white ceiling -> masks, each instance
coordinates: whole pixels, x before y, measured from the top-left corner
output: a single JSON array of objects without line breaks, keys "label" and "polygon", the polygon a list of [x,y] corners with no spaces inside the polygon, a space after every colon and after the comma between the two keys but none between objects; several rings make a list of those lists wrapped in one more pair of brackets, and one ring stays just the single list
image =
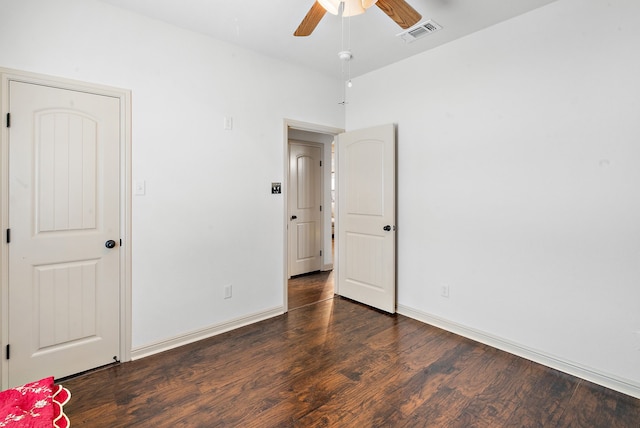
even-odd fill
[{"label": "white ceiling", "polygon": [[[289,62],[299,64],[337,78],[341,77],[343,65],[337,54],[343,47],[351,50],[354,56],[349,65],[352,78],[467,35],[479,30],[555,1],[549,0],[406,0],[423,16],[423,20],[431,19],[441,25],[443,29],[411,43],[406,43],[395,36],[403,30],[374,5],[365,14],[344,19],[327,13],[310,37],[294,37],[293,33],[315,0],[100,0],[111,5],[123,8],[256,51]],[[344,27],[345,42],[341,39]]]}]

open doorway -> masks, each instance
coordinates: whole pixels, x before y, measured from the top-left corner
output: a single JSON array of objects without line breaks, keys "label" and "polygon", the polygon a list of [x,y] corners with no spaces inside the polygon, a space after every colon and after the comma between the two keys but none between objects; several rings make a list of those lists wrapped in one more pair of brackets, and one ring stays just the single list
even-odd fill
[{"label": "open doorway", "polygon": [[[286,271],[285,296],[285,306],[288,310],[314,303],[333,297],[334,293],[333,271],[334,267],[334,250],[333,239],[335,206],[333,144],[335,136],[344,130],[288,120],[285,120],[285,147],[286,165],[284,190],[285,194],[285,267]],[[314,157],[303,158],[294,154],[300,152],[298,146],[319,147],[320,162],[322,166],[319,180],[315,185],[313,192],[317,192],[319,203],[317,209],[319,225],[318,231],[310,227],[311,221],[301,221],[302,214],[292,192],[297,194],[299,190],[294,171],[292,175],[292,162],[312,164],[316,161],[305,161]],[[306,259],[313,252],[305,245],[310,242],[314,243],[314,255],[319,258],[319,263],[311,262],[307,268]],[[304,243],[299,249],[296,241],[292,242],[292,239],[300,240]],[[317,241],[309,240],[310,234],[317,236]],[[302,259],[304,263],[297,263]]]}]

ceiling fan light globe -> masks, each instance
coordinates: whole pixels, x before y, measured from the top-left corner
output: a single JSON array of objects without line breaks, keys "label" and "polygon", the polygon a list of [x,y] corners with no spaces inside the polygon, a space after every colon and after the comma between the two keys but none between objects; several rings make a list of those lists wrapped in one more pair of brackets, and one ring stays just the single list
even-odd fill
[{"label": "ceiling fan light globe", "polygon": [[374,5],[377,1],[378,0],[361,0],[362,7],[365,9],[367,9]]},{"label": "ceiling fan light globe", "polygon": [[334,15],[338,15],[340,7],[341,1],[342,0],[317,0],[320,5],[328,12]]}]

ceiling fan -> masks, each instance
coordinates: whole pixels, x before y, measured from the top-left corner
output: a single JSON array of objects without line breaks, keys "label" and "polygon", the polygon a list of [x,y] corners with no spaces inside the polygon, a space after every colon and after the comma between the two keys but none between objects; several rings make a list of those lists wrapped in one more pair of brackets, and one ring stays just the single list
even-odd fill
[{"label": "ceiling fan", "polygon": [[316,0],[294,33],[294,36],[309,36],[316,27],[327,11],[334,15],[338,15],[342,7],[342,16],[351,16],[363,13],[371,6],[376,5],[402,28],[407,29],[419,22],[422,16],[404,0]]}]

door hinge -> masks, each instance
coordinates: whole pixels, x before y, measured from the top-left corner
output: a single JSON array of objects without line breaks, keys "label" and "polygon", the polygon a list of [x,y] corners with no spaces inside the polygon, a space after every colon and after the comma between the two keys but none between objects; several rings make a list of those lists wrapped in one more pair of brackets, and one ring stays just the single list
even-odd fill
[{"label": "door hinge", "polygon": [[320,163],[320,167],[322,167],[323,163],[322,165],[322,160],[320,160],[319,165]]},{"label": "door hinge", "polygon": [[324,255],[323,254],[323,252],[321,249],[320,251],[320,256]]},{"label": "door hinge", "polygon": [[320,205],[320,210],[322,213],[322,205]]},{"label": "door hinge", "polygon": [[119,246],[122,247],[122,239],[120,239],[119,242]]},{"label": "door hinge", "polygon": [[7,113],[6,118],[6,127],[9,128],[10,128],[11,124],[11,117],[10,113]]},{"label": "door hinge", "polygon": [[7,344],[6,347],[6,359],[9,360],[10,358],[10,344]]},{"label": "door hinge", "polygon": [[6,243],[10,243],[11,241],[11,231],[12,230],[8,229],[6,231]]}]

